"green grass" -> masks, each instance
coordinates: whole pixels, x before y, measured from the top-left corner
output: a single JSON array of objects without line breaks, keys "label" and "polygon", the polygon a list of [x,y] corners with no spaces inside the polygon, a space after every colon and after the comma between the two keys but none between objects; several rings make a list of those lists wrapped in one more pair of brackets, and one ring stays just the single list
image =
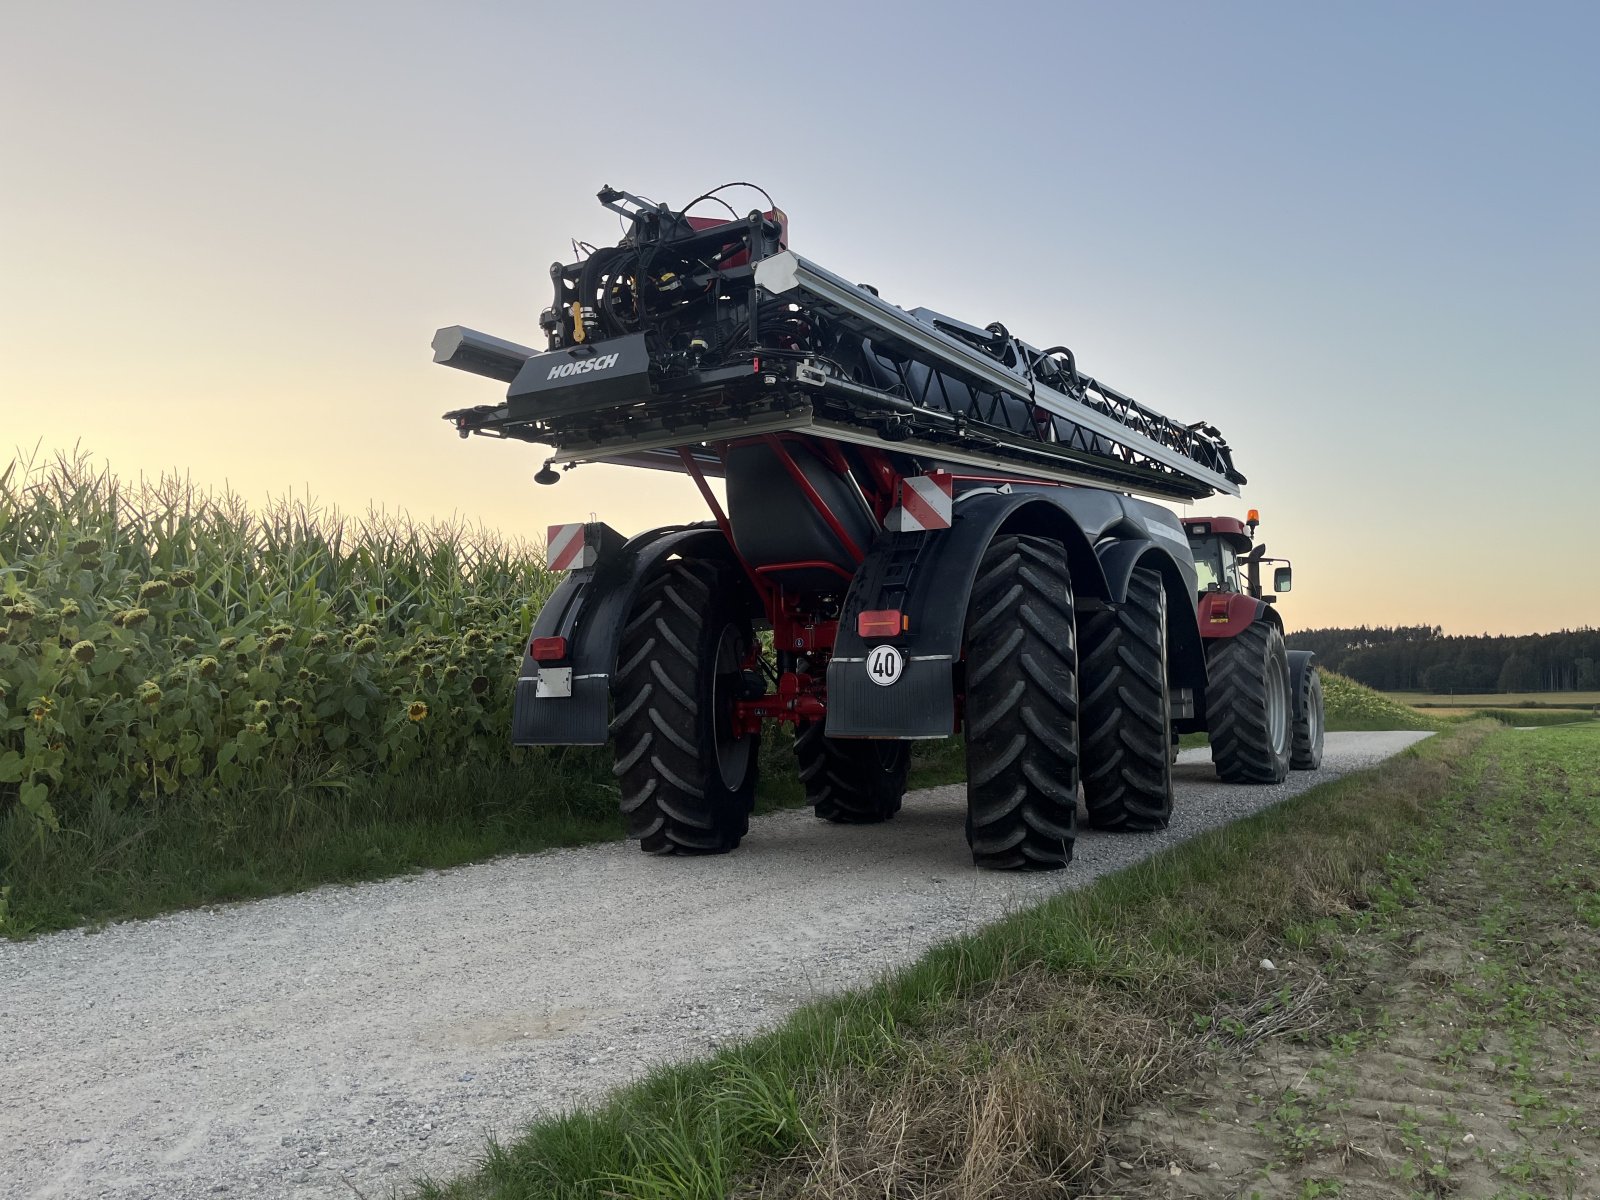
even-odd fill
[{"label": "green grass", "polygon": [[1474,708],[1600,708],[1600,691],[1561,691],[1557,692],[1534,692],[1461,694],[1414,692],[1390,692],[1382,693],[1397,702],[1415,707]]},{"label": "green grass", "polygon": [[47,839],[15,815],[0,821],[0,866],[11,890],[5,932],[15,938],[100,920],[147,916],[202,904],[262,897],[335,882],[347,883],[471,861],[503,853],[562,846],[621,836],[614,799],[589,753],[542,762],[537,772],[523,763],[470,761],[448,774],[423,770],[399,777],[261,781],[229,789],[212,798],[188,793],[151,806],[129,806],[113,793],[88,796],[74,825]]},{"label": "green grass", "polygon": [[[1211,1179],[1242,1195],[1354,1194],[1531,1197],[1589,1195],[1600,1160],[1600,1137],[1588,1115],[1600,1105],[1600,1075],[1584,1048],[1600,1014],[1594,950],[1600,915],[1593,865],[1600,857],[1600,727],[1572,725],[1493,736],[1464,786],[1450,790],[1433,806],[1426,833],[1392,855],[1368,905],[1307,933],[1311,963],[1299,986],[1332,980],[1315,1012],[1253,1063],[1226,1056],[1176,1100],[1141,1111],[1107,1158],[1140,1160],[1157,1129],[1161,1147],[1200,1147],[1228,1173]],[[1096,1179],[1094,1193],[1140,1199],[1168,1194],[1131,1171],[1111,1169]],[[1253,1174],[1260,1188],[1238,1186]]]},{"label": "green grass", "polygon": [[1480,717],[1491,719],[1507,725],[1518,727],[1545,727],[1594,721],[1598,715],[1592,710],[1525,708],[1508,709],[1491,707],[1471,710],[1452,718],[1458,720]]},{"label": "green grass", "polygon": [[[0,816],[0,881],[10,890],[0,929],[15,939],[95,921],[142,917],[199,905],[264,897],[332,883],[352,883],[513,854],[622,838],[609,753],[601,748],[572,748],[540,754],[469,760],[450,770],[421,769],[396,777],[360,777],[327,773],[304,778],[283,777],[235,786],[210,797],[188,792],[150,805],[128,805],[114,792],[88,796],[75,825],[47,838],[19,812]],[[757,813],[805,804],[787,731],[776,728],[765,736]],[[961,741],[918,743],[913,753],[911,787],[930,787],[964,778]]]},{"label": "green grass", "polygon": [[1481,760],[1485,722],[1429,740],[1378,771],[1348,777],[945,945],[873,987],[801,1009],[782,1028],[704,1061],[662,1068],[597,1107],[537,1123],[513,1144],[490,1144],[482,1171],[454,1182],[423,1185],[427,1198],[723,1197],[768,1187],[772,1194],[929,1194],[956,1175],[997,1188],[962,1194],[1000,1194],[1088,1169],[1104,1118],[1167,1082],[1187,1062],[1196,1029],[1219,1002],[1253,986],[1256,958],[1283,938],[1358,902],[1380,878],[1387,857],[1419,836],[1432,806]]}]

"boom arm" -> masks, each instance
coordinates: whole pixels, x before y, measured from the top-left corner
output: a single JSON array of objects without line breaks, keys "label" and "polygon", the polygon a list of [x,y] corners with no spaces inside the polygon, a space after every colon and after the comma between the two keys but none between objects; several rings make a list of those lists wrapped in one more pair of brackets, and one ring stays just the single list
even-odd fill
[{"label": "boom arm", "polygon": [[1243,480],[1219,431],[1204,423],[1183,425],[1080,372],[1066,347],[1037,350],[994,324],[983,330],[924,309],[907,311],[787,250],[787,219],[776,209],[727,222],[698,218],[606,189],[600,198],[633,223],[623,242],[551,270],[557,298],[541,320],[550,347],[545,353],[453,326],[435,337],[436,361],[510,383],[506,403],[447,413],[460,432],[516,438],[555,446],[554,462],[605,461],[683,470],[682,448],[709,473],[719,461],[706,443],[790,430],[867,446],[928,464],[955,464],[1045,481],[1083,483],[1175,499],[1237,493]]}]

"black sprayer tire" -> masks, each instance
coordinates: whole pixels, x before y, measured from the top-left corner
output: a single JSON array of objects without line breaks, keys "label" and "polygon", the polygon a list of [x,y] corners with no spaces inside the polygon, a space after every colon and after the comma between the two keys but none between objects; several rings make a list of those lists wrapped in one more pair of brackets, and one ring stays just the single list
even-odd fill
[{"label": "black sprayer tire", "polygon": [[712,563],[671,560],[645,584],[625,626],[613,688],[614,773],[622,787],[620,807],[629,835],[651,854],[713,854],[733,850],[747,831],[758,769],[759,735],[732,736],[733,703],[743,688],[742,668],[754,638],[748,617],[732,603],[733,584]]},{"label": "black sprayer tire", "polygon": [[1159,572],[1135,569],[1124,604],[1084,613],[1079,621],[1081,718],[1080,732],[1084,796],[1089,822],[1094,828],[1135,832],[1157,831],[1168,826],[1173,803],[1172,762],[1166,643],[1166,597]]},{"label": "black sprayer tire", "polygon": [[1325,717],[1323,692],[1319,674],[1315,667],[1307,664],[1294,697],[1292,739],[1290,765],[1293,770],[1314,770],[1319,769],[1323,754]]},{"label": "black sprayer tire", "polygon": [[1069,863],[1075,836],[1078,763],[1078,715],[1074,615],[1065,552],[1061,544],[1040,538],[1002,535],[985,552],[970,599],[966,622],[965,714],[968,779],[967,838],[977,865],[1003,869],[1053,869]]},{"label": "black sprayer tire", "polygon": [[825,738],[822,722],[801,725],[794,740],[799,775],[817,817],[839,824],[868,824],[886,821],[900,810],[909,767],[910,745],[903,741]]},{"label": "black sprayer tire", "polygon": [[1208,650],[1208,681],[1206,689],[1206,717],[1213,760],[1220,778],[1227,782],[1271,784],[1285,780],[1289,769],[1291,724],[1287,652],[1281,631],[1272,623],[1257,620],[1235,637],[1213,641]]}]

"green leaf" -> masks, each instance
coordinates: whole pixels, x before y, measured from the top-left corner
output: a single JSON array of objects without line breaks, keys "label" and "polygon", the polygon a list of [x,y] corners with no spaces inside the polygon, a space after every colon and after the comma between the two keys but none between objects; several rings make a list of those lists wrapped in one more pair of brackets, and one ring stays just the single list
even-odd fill
[{"label": "green leaf", "polygon": [[59,832],[59,823],[52,807],[48,801],[48,788],[44,783],[28,782],[21,785],[18,798],[22,808],[30,813],[38,822],[54,832]]},{"label": "green leaf", "polygon": [[14,749],[0,756],[0,783],[17,783],[22,779],[25,772],[22,754]]},{"label": "green leaf", "polygon": [[351,693],[345,697],[344,708],[347,714],[353,718],[359,720],[365,717],[367,706],[365,697],[359,693]]}]

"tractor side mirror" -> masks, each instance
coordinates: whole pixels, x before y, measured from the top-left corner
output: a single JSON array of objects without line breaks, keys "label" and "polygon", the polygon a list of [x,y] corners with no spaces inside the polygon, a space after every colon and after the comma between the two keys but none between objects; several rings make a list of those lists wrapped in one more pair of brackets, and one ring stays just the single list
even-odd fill
[{"label": "tractor side mirror", "polygon": [[1281,566],[1275,569],[1273,582],[1274,592],[1285,593],[1292,591],[1292,568],[1288,566]]}]

